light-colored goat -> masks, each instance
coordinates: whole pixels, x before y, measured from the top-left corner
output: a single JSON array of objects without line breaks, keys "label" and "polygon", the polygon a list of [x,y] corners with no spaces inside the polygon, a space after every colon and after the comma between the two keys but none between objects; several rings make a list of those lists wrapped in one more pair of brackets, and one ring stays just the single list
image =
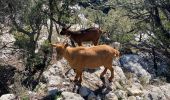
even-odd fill
[{"label": "light-colored goat", "polygon": [[112,67],[112,63],[113,59],[119,57],[119,51],[107,45],[101,45],[89,47],[69,47],[68,44],[64,44],[60,43],[58,44],[52,44],[52,46],[56,48],[57,54],[57,60],[59,60],[63,57],[67,60],[70,66],[74,69],[75,69],[76,76],[75,77],[75,81],[79,81],[81,84],[82,78],[82,73],[84,68],[86,68],[93,69],[98,67],[103,66],[105,67],[104,71],[101,73],[100,78],[104,78],[103,77],[107,70],[108,68],[111,72],[111,78],[110,76],[109,81],[113,81],[112,80],[114,76],[114,69]]}]

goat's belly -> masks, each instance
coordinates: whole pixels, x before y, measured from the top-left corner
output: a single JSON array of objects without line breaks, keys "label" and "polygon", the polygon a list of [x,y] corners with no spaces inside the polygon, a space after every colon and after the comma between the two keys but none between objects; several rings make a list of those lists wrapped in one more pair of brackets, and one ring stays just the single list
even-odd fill
[{"label": "goat's belly", "polygon": [[84,66],[88,68],[89,67],[90,69],[90,67],[94,68],[104,65],[102,64],[85,64]]},{"label": "goat's belly", "polygon": [[95,68],[105,65],[104,63],[106,62],[100,61],[87,61],[89,62],[85,61],[82,63],[82,67],[83,66],[87,68]]}]

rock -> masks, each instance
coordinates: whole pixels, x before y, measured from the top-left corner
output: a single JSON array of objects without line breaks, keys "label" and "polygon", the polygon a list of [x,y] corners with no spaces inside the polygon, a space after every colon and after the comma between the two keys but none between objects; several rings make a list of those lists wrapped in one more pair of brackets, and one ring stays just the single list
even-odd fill
[{"label": "rock", "polygon": [[88,96],[88,100],[96,100],[97,97],[96,96],[92,91]]},{"label": "rock", "polygon": [[56,95],[58,91],[57,87],[48,87],[48,94],[51,95]]},{"label": "rock", "polygon": [[42,93],[42,94],[46,92],[45,90],[47,89],[47,85],[40,82],[36,87],[35,89],[37,93]]},{"label": "rock", "polygon": [[136,100],[136,97],[134,96],[130,96],[129,95],[128,100]]},{"label": "rock", "polygon": [[1,96],[0,99],[1,100],[15,100],[16,98],[17,97],[13,94],[5,94]]},{"label": "rock", "polygon": [[7,46],[12,46],[16,40],[14,37],[14,35],[7,33],[6,33],[0,36],[0,46],[3,45],[7,44]]},{"label": "rock", "polygon": [[57,69],[55,70],[57,74],[58,73],[65,71],[64,70],[62,63],[59,61],[56,62],[56,63],[52,65],[52,68]]},{"label": "rock", "polygon": [[48,80],[49,80],[48,83],[49,81],[48,85],[51,86],[55,86],[61,84],[62,84],[62,78],[58,76],[50,76]]},{"label": "rock", "polygon": [[144,93],[142,91],[137,88],[133,87],[131,88],[127,88],[128,95],[133,96],[142,95]]},{"label": "rock", "polygon": [[86,87],[82,87],[84,86],[80,87],[79,92],[79,94],[83,97],[88,96],[91,92],[91,90]]},{"label": "rock", "polygon": [[117,90],[113,93],[117,96],[118,100],[126,99],[127,97],[127,92],[122,90]]},{"label": "rock", "polygon": [[[9,47],[13,47],[13,45],[16,40],[14,37],[14,35],[8,33],[8,32],[6,33],[2,33],[4,34],[0,35],[0,49],[1,47],[0,56],[0,62],[7,62],[7,61],[12,59],[9,59],[13,57],[12,56],[11,54],[13,50],[13,48],[7,48]],[[2,47],[6,46],[5,47],[5,48]]]},{"label": "rock", "polygon": [[136,95],[136,100],[143,100],[143,97],[137,96]]},{"label": "rock", "polygon": [[59,71],[60,69],[56,67],[57,68],[52,67],[48,70],[43,72],[43,76],[45,80],[49,86],[54,86],[55,85],[62,84],[63,80],[64,79],[59,76],[57,71],[61,72],[61,73],[63,72]]},{"label": "rock", "polygon": [[105,99],[106,100],[118,100],[117,96],[112,92],[108,92],[110,93],[106,94]]},{"label": "rock", "polygon": [[127,55],[123,55],[120,59],[120,63],[123,69],[128,72],[135,73],[136,76],[139,77],[143,77],[144,78],[146,83],[149,83],[150,78],[151,80],[151,75],[144,69],[140,62],[142,62],[139,60],[141,60],[139,56],[138,55],[130,54],[125,54]]},{"label": "rock", "polygon": [[144,99],[147,100],[145,99],[149,100],[147,99],[160,100],[169,100],[170,98],[170,84],[166,84],[158,87],[151,85],[146,88],[148,89],[144,91]]},{"label": "rock", "polygon": [[120,83],[116,81],[115,84],[116,89],[123,89],[123,87],[119,84]]},{"label": "rock", "polygon": [[165,84],[167,85],[160,86],[160,88],[168,100],[169,98],[170,100],[170,84]]},{"label": "rock", "polygon": [[169,100],[169,98],[166,98],[165,93],[164,95],[164,91],[163,93],[160,88],[152,85],[151,85],[146,88],[148,89],[143,91],[144,95],[144,100]]},{"label": "rock", "polygon": [[126,77],[121,67],[117,66],[113,66],[115,74],[115,79],[118,80],[125,81],[126,79]]},{"label": "rock", "polygon": [[84,100],[80,95],[75,93],[69,92],[62,92],[61,95],[62,96],[62,100]]},{"label": "rock", "polygon": [[[37,94],[37,93],[32,91],[28,91],[28,98],[31,100],[37,100],[39,98],[40,99]],[[40,93],[41,93],[41,92],[40,91]],[[24,98],[23,97],[23,99],[24,99]]]},{"label": "rock", "polygon": [[121,46],[122,45],[118,42],[115,42],[111,43],[111,46],[116,49],[119,50]]}]

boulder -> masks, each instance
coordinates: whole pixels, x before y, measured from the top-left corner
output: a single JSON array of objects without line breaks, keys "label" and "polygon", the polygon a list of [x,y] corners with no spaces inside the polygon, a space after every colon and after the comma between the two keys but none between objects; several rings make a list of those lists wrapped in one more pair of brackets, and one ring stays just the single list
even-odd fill
[{"label": "boulder", "polygon": [[122,90],[117,90],[113,92],[115,93],[114,94],[117,96],[118,100],[121,99],[119,100],[124,100],[125,99],[126,100],[127,96],[127,92]]},{"label": "boulder", "polygon": [[63,92],[61,93],[62,99],[63,100],[84,100],[84,98],[83,98],[78,94],[70,92]]},{"label": "boulder", "polygon": [[151,75],[144,69],[140,62],[142,62],[139,60],[141,60],[139,56],[138,55],[130,54],[125,54],[127,55],[123,55],[120,59],[120,63],[122,67],[126,72],[130,72],[135,74],[137,77],[141,77],[145,78],[146,83],[150,83],[149,82],[151,78]]},{"label": "boulder", "polygon": [[163,93],[162,90],[158,87],[151,85],[146,88],[148,89],[143,91],[144,95],[144,100],[169,100],[169,98],[166,98],[165,93],[164,95],[164,91]]},{"label": "boulder", "polygon": [[106,100],[118,100],[118,97],[112,92],[108,92],[110,93],[106,94],[105,99]]},{"label": "boulder", "polygon": [[133,96],[142,95],[143,93],[140,89],[133,87],[131,88],[127,88],[127,91],[130,96]]},{"label": "boulder", "polygon": [[96,100],[97,99],[96,95],[92,92],[88,95],[88,100]]},{"label": "boulder", "polygon": [[1,96],[0,99],[1,100],[15,100],[16,98],[17,97],[13,94],[5,94]]},{"label": "boulder", "polygon": [[134,96],[130,96],[129,95],[128,100],[136,100],[136,97]]},{"label": "boulder", "polygon": [[82,86],[81,88],[80,86],[79,93],[82,97],[88,96],[91,92],[91,90],[86,87]]},{"label": "boulder", "polygon": [[118,42],[115,42],[111,43],[111,46],[116,49],[119,50],[121,48],[121,44]]}]

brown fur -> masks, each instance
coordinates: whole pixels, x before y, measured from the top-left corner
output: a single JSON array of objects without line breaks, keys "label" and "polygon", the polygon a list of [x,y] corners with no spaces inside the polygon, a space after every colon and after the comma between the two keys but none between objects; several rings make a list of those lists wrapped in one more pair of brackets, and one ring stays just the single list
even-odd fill
[{"label": "brown fur", "polygon": [[70,66],[74,69],[75,69],[76,74],[75,79],[75,81],[78,81],[78,78],[81,83],[82,79],[82,72],[85,67],[88,68],[93,69],[102,66],[106,67],[105,68],[105,70],[100,74],[101,79],[106,72],[108,68],[111,72],[111,77],[109,79],[110,82],[113,79],[114,75],[114,69],[112,67],[112,63],[113,59],[119,57],[119,51],[107,45],[101,45],[89,47],[68,47],[68,45],[66,44],[52,44],[54,48],[55,46],[57,53],[58,60],[59,59],[61,59],[63,57],[67,60]]},{"label": "brown fur", "polygon": [[79,46],[82,46],[82,42],[92,41],[94,45],[98,45],[98,42],[100,37],[102,33],[102,31],[98,28],[90,28],[83,30],[75,31],[71,31],[67,28],[63,28],[61,32],[60,33],[61,35],[65,35],[70,36],[70,39],[76,42],[76,44],[77,42]]}]

